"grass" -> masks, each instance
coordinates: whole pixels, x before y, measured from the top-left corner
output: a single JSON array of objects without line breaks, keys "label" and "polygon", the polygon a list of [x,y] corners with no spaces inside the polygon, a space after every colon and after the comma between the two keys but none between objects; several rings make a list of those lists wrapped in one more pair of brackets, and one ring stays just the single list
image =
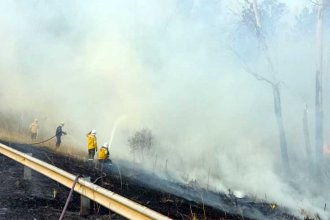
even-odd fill
[{"label": "grass", "polygon": [[[78,149],[71,144],[66,143],[62,143],[60,147],[56,149],[55,145],[55,141],[56,140],[52,139],[47,142],[43,143],[39,145],[33,145],[36,147],[42,148],[46,148],[51,151],[55,152],[60,155],[65,155],[65,156],[69,155],[74,158],[81,160],[85,160],[87,157],[87,149],[86,147],[86,151],[81,151],[83,150]],[[4,131],[5,130],[0,130],[0,140],[17,143],[20,144],[32,144],[32,142],[29,136],[27,135],[22,135],[21,133]],[[44,139],[49,139],[40,137],[37,141],[42,141],[41,138]]]}]

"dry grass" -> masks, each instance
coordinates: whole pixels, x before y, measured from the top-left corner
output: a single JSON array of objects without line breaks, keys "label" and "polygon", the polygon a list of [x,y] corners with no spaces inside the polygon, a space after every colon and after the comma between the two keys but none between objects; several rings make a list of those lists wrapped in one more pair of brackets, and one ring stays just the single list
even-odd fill
[{"label": "dry grass", "polygon": [[[86,152],[78,149],[72,145],[66,143],[62,143],[60,147],[56,149],[55,144],[55,140],[53,139],[47,142],[46,142],[39,145],[33,145],[36,147],[42,148],[46,148],[51,151],[56,152],[56,154],[68,156],[81,160],[85,160],[87,157],[87,149]],[[27,135],[23,135],[20,133],[10,132],[2,130],[0,130],[0,140],[17,143],[20,144],[32,144],[32,142],[29,136]],[[42,141],[40,137],[40,139],[36,141]]]}]

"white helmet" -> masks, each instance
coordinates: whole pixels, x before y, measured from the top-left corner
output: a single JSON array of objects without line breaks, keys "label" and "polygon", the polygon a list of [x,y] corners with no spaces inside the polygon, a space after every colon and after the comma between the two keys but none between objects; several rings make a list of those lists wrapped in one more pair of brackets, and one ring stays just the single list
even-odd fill
[{"label": "white helmet", "polygon": [[60,126],[64,126],[64,122],[62,122],[61,121]]},{"label": "white helmet", "polygon": [[104,146],[102,147],[109,148],[109,145],[106,141],[103,145]]},{"label": "white helmet", "polygon": [[94,135],[96,134],[96,130],[94,129],[92,129],[91,134]]}]

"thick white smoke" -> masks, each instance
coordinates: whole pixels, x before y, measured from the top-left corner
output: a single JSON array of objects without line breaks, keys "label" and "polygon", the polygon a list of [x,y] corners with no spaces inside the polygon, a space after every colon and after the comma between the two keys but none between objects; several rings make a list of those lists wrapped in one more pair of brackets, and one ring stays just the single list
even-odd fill
[{"label": "thick white smoke", "polygon": [[[146,167],[153,168],[156,159],[159,167],[167,166],[171,173],[180,181],[196,180],[213,190],[225,191],[229,188],[241,191],[248,195],[262,198],[266,195],[269,200],[297,210],[303,208],[319,212],[325,216],[329,213],[321,211],[328,198],[321,194],[315,195],[295,189],[282,177],[277,128],[273,110],[273,98],[270,86],[257,80],[245,71],[242,64],[233,52],[229,41],[239,19],[240,2],[228,1],[138,1],[130,0],[96,1],[53,1],[32,0],[28,1],[0,1],[0,40],[2,44],[0,52],[1,115],[16,113],[25,116],[22,120],[27,126],[34,117],[39,118],[41,128],[50,136],[59,122],[66,121],[65,129],[70,135],[63,141],[69,141],[78,149],[85,150],[85,134],[93,128],[97,130],[99,145],[106,141],[112,141],[111,151],[114,158],[133,160],[127,140],[135,131],[145,127],[150,128],[155,137],[155,154],[144,162]],[[287,134],[290,159],[299,160],[305,158],[302,128],[302,114],[305,103],[311,106],[310,121],[313,115],[314,79],[316,56],[313,34],[305,37],[291,35],[296,14],[305,6],[314,7],[308,2],[287,1],[289,10],[281,27],[283,30],[269,45],[279,78],[283,81],[282,90],[283,115]],[[255,60],[254,65],[259,72],[267,74],[268,70],[260,60]],[[112,137],[111,133],[116,120],[124,116]],[[328,102],[325,102],[326,116],[329,110]],[[324,49],[329,52],[328,46]]]}]

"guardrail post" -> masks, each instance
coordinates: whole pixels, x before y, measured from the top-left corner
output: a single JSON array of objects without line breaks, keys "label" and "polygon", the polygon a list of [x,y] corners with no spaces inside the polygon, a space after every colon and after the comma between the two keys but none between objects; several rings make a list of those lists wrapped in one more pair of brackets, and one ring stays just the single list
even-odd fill
[{"label": "guardrail post", "polygon": [[[25,166],[24,167],[24,180],[31,180],[32,172],[32,171],[29,167]],[[27,155],[32,156],[32,153],[27,153]]]},{"label": "guardrail post", "polygon": [[[80,215],[82,216],[86,216],[90,214],[90,199],[89,199],[86,197],[82,195],[80,197],[81,204],[80,202]],[[83,179],[90,182],[91,178],[89,177],[83,177]]]}]

